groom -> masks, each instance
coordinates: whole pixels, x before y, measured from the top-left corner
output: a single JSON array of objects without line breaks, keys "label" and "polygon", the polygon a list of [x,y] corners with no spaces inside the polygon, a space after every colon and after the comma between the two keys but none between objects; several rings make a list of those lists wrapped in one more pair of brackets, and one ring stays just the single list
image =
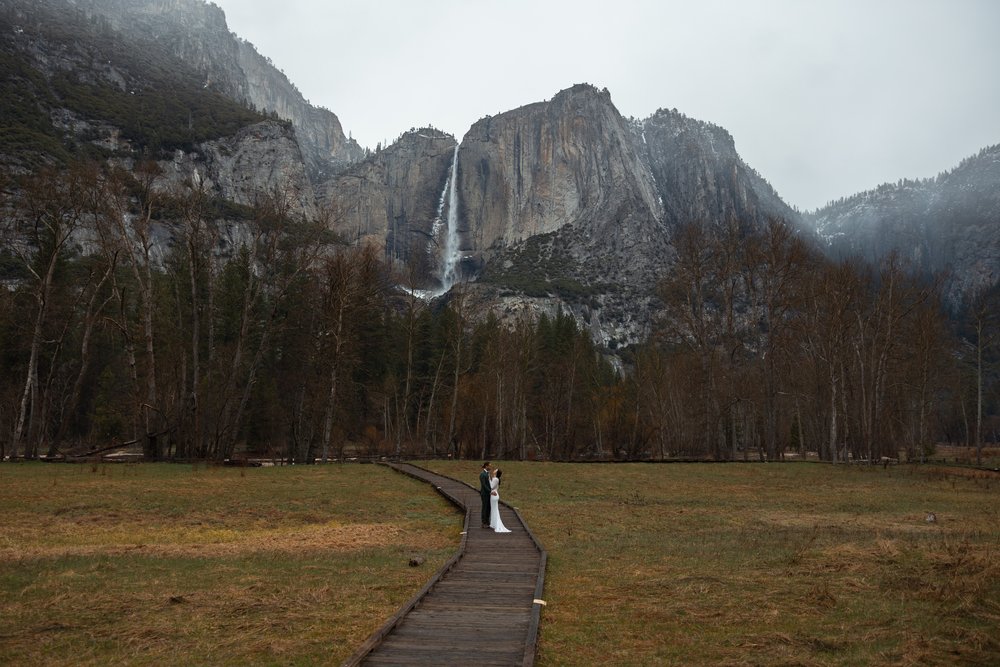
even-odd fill
[{"label": "groom", "polygon": [[479,476],[480,486],[480,493],[482,502],[481,519],[483,528],[490,528],[490,500],[491,490],[489,469],[490,467],[490,461],[484,462],[482,470]]}]

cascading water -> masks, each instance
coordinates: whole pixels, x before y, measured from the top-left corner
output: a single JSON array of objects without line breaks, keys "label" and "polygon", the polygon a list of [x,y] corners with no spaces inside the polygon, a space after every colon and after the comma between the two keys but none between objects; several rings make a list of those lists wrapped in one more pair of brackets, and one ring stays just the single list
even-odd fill
[{"label": "cascading water", "polygon": [[[441,246],[441,238],[443,233],[443,250],[438,259],[438,277],[441,283],[440,288],[425,290],[402,288],[422,299],[436,298],[448,292],[457,281],[460,256],[458,223],[457,167],[459,144],[456,144],[448,178],[443,189],[440,197],[436,215],[432,225],[432,233],[433,241],[430,248],[432,252]],[[443,219],[444,207],[447,202],[447,217]]]},{"label": "cascading water", "polygon": [[446,186],[448,190],[448,210],[445,242],[441,265],[441,273],[442,293],[449,291],[457,279],[457,270],[460,257],[458,230],[458,212],[457,173],[459,144],[456,143],[451,168],[451,172]]}]

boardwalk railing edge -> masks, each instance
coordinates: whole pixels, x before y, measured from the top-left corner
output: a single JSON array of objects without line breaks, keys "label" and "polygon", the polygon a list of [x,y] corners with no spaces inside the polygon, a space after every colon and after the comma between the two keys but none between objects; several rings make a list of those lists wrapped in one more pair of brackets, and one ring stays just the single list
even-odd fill
[{"label": "boardwalk railing edge", "polygon": [[[381,626],[372,633],[366,640],[347,660],[342,663],[340,667],[357,667],[384,639],[409,612],[416,607],[419,603],[441,579],[444,575],[454,567],[465,554],[467,538],[469,527],[469,510],[462,502],[441,488],[435,486],[436,490],[453,504],[462,509],[465,515],[463,529],[459,549],[432,577],[423,588],[408,601],[391,617]],[[417,477],[406,471],[389,465],[397,472],[407,475],[425,483],[427,481]]]},{"label": "boardwalk railing edge", "polygon": [[501,500],[501,502],[511,509],[515,514],[540,553],[540,559],[530,623],[526,641],[522,667],[532,667],[536,652],[541,610],[543,604],[544,580],[547,563],[547,553],[519,512],[518,509]]},{"label": "boardwalk railing edge", "polygon": [[[535,657],[542,604],[536,601],[543,600],[545,570],[547,565],[547,552],[532,531],[518,509],[503,500],[498,501],[513,511],[521,523],[532,542],[540,553],[540,560],[534,596],[531,618],[526,639],[522,667],[532,667]],[[477,491],[475,486],[456,478],[433,471],[413,463],[408,464],[412,466],[465,485]],[[468,524],[468,511],[466,517],[466,524]],[[443,493],[439,488],[439,492]]]}]

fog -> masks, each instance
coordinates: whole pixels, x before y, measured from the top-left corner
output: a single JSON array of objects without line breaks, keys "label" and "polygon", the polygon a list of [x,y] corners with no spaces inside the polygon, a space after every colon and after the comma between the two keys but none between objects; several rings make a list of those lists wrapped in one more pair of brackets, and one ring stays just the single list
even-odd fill
[{"label": "fog", "polygon": [[1000,3],[992,0],[810,0],[707,1],[703,2],[552,0],[215,0],[226,12],[230,29],[251,42],[285,72],[308,100],[336,112],[346,131],[365,147],[392,140],[411,127],[431,125],[460,136],[481,117],[552,97],[557,91],[584,82],[607,88],[622,115],[644,118],[662,106],[720,125],[732,133],[741,156],[771,182],[788,203],[806,210],[886,181],[933,176],[987,145],[1000,143],[1000,38]]}]

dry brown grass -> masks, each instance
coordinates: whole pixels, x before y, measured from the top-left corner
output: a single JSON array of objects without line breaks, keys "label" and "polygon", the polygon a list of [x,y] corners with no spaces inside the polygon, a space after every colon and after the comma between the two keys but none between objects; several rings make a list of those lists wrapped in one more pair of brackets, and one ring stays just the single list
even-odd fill
[{"label": "dry brown grass", "polygon": [[[539,665],[1000,665],[1000,510],[997,477],[943,468],[870,468],[811,465],[576,465],[512,463],[505,467],[504,498],[519,508],[550,554],[539,650]],[[337,664],[421,585],[457,545],[460,517],[424,485],[369,465],[276,471],[148,466],[130,467],[0,466],[0,507],[5,508],[0,562],[0,664]],[[440,461],[429,466],[476,484],[476,464]],[[413,552],[429,556],[421,569],[405,565]]]},{"label": "dry brown grass", "polygon": [[[147,557],[192,558],[209,558],[230,557],[268,552],[285,555],[332,551],[356,551],[369,548],[384,548],[400,543],[406,532],[402,526],[395,524],[355,524],[339,525],[331,523],[322,525],[280,526],[268,529],[242,530],[217,528],[200,530],[182,529],[155,529],[132,530],[122,527],[91,529],[83,535],[72,535],[95,543],[75,544],[49,544],[27,543],[10,547],[14,540],[6,539],[0,550],[0,562],[70,557],[111,557],[137,553]],[[441,538],[435,548],[447,548],[448,541]]]},{"label": "dry brown grass", "polygon": [[[941,469],[837,467],[815,464],[766,465],[668,464],[583,465],[506,463],[504,499],[518,507],[549,553],[538,663],[546,665],[998,665],[1000,657],[1000,479],[960,475]],[[435,461],[434,469],[474,482],[475,465]],[[936,522],[926,522],[927,513],[935,512]]]},{"label": "dry brown grass", "polygon": [[[941,461],[966,465],[975,465],[978,459],[976,447],[944,445],[937,445],[933,454],[928,457],[931,461]],[[981,450],[982,464],[986,467],[993,468],[1000,464],[1000,447],[994,446],[984,446]]]},{"label": "dry brown grass", "polygon": [[[0,558],[0,664],[41,665],[339,664],[377,626],[420,588],[457,547],[462,517],[424,485],[377,466],[334,466],[310,468],[241,470],[176,466],[103,466],[0,466],[0,507],[5,508]],[[426,556],[423,567],[408,567],[410,554]]]}]

